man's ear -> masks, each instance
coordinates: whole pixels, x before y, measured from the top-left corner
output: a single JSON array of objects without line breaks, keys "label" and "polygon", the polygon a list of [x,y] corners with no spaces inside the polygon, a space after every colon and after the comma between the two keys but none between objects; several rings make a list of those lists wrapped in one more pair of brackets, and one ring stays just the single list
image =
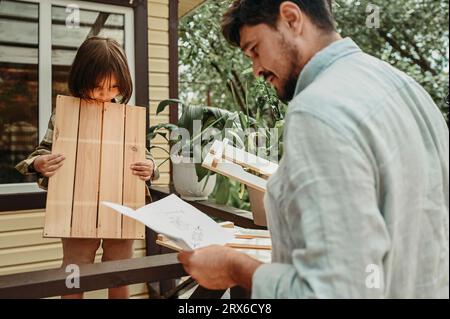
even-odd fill
[{"label": "man's ear", "polygon": [[294,33],[298,34],[302,33],[303,29],[304,21],[304,15],[298,5],[290,1],[286,1],[281,3],[280,8],[280,22],[285,23],[287,27],[293,31]]}]

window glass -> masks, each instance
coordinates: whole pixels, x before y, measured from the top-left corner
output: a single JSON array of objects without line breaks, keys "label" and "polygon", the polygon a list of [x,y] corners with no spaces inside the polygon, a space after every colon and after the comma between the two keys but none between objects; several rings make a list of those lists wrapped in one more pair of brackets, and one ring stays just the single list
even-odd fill
[{"label": "window glass", "polygon": [[15,165],[30,154],[38,143],[38,93],[39,89],[38,82],[38,41],[39,5],[34,3],[2,0],[0,4],[0,129],[0,184],[34,182],[34,176],[24,176],[14,169]]}]

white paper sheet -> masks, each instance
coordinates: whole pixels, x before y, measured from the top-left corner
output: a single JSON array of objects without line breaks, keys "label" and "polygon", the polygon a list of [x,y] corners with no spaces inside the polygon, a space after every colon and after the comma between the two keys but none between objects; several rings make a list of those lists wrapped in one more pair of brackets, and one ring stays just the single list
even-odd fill
[{"label": "white paper sheet", "polygon": [[164,235],[181,247],[186,250],[192,250],[212,245],[224,245],[230,242],[234,239],[233,235],[228,232],[208,216],[184,201],[177,196],[173,194],[172,195],[143,207],[135,211],[127,207],[109,202],[102,202],[102,204],[111,208],[119,213],[137,220],[158,233]]}]

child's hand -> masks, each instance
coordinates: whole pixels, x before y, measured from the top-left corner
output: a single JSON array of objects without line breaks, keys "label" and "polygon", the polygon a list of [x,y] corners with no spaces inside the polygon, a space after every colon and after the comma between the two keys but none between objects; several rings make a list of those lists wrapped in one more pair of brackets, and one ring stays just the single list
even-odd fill
[{"label": "child's hand", "polygon": [[153,161],[149,160],[146,160],[143,162],[134,163],[131,167],[133,174],[139,176],[140,179],[144,181],[148,181],[152,178],[154,170],[154,165]]},{"label": "child's hand", "polygon": [[48,155],[42,155],[38,157],[34,160],[33,165],[35,170],[40,173],[44,176],[49,178],[53,176],[59,168],[63,165],[63,160],[64,162],[65,158],[62,154],[52,154]]}]

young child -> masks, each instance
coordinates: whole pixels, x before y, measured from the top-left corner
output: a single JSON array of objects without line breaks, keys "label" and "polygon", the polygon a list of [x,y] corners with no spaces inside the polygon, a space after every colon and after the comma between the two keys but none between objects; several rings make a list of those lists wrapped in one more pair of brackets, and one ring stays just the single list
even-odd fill
[{"label": "young child", "polygon": [[[93,37],[86,40],[78,50],[69,75],[68,86],[72,95],[84,99],[96,100],[102,102],[113,102],[127,104],[131,97],[133,88],[130,72],[125,54],[120,46],[116,41],[106,38]],[[112,261],[132,258],[133,252],[133,240],[107,239],[70,239],[62,239],[63,251],[63,268],[70,264],[93,264],[96,253],[102,241],[103,252],[102,261]],[[47,191],[48,181],[64,163],[64,154],[52,154],[53,130],[55,123],[55,114],[52,115],[44,138],[34,152],[15,167],[24,175],[37,174],[39,186]],[[153,180],[160,177],[154,161],[148,150],[146,150],[146,161],[133,164],[130,168],[133,173],[145,181]],[[129,298],[129,291],[128,286],[109,289],[109,298]],[[61,297],[69,299],[83,298],[83,294],[78,294]],[[147,188],[147,195],[149,198],[149,192]]]}]

